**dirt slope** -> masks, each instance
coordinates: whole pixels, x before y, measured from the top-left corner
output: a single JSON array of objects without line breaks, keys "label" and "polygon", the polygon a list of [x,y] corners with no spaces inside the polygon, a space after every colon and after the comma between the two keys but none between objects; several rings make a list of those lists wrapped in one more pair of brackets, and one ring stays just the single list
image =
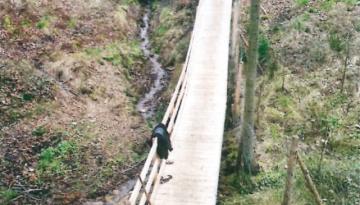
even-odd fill
[{"label": "dirt slope", "polygon": [[148,128],[134,108],[134,103],[142,92],[145,78],[141,78],[145,73],[143,67],[145,61],[139,48],[137,38],[138,27],[137,21],[141,13],[140,5],[129,1],[77,1],[73,0],[59,1],[43,1],[21,0],[17,1],[1,1],[0,6],[0,115],[0,203],[29,204],[77,204],[86,198],[93,198],[108,192],[134,174],[137,170],[137,164],[143,159],[144,137],[148,135]]}]

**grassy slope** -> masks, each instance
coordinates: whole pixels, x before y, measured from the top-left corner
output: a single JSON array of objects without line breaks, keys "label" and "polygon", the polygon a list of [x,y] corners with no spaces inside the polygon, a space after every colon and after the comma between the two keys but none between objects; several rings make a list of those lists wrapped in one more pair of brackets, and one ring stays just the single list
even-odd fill
[{"label": "grassy slope", "polygon": [[[355,6],[355,1],[335,3],[335,1],[317,2],[299,1],[266,2],[263,4],[270,16],[263,16],[263,36],[272,48],[267,58],[278,60],[278,69],[274,74],[274,78],[270,79],[268,73],[258,77],[258,84],[263,83],[263,88],[258,87],[257,95],[262,97],[257,109],[258,117],[257,130],[259,162],[263,169],[261,174],[252,178],[244,177],[238,178],[231,174],[236,151],[235,139],[230,134],[226,136],[226,155],[224,160],[219,204],[281,204],[286,170],[286,157],[289,138],[294,135],[303,136],[300,145],[300,152],[303,156],[322,197],[327,204],[356,204],[360,202],[359,191],[360,179],[358,175],[360,167],[360,130],[356,127],[360,124],[359,71],[359,43],[360,39],[359,26],[359,6]],[[304,185],[304,181],[298,167],[296,172],[293,204],[314,204],[312,197]],[[344,92],[340,93],[341,87],[340,81],[342,74],[346,33],[351,33],[349,68],[347,72]],[[325,143],[325,154],[320,173],[318,169],[321,150]],[[269,64],[264,63],[263,66],[269,69]],[[285,78],[284,90],[281,88]]]},{"label": "grassy slope", "polygon": [[[1,43],[0,52],[7,50],[6,55],[1,55],[1,60],[7,68],[1,70],[1,76],[0,111],[7,117],[1,118],[0,147],[0,203],[8,203],[15,199],[20,203],[44,203],[45,199],[51,203],[72,204],[103,195],[137,172],[138,166],[132,167],[144,158],[143,138],[148,132],[147,126],[137,114],[134,105],[144,90],[143,85],[149,84],[149,79],[143,79],[147,74],[137,38],[138,30],[137,21],[141,13],[139,5],[133,1],[76,1],[52,2],[27,0],[28,5],[16,4],[11,5],[7,2],[0,3],[1,11]],[[153,45],[160,50],[167,50],[160,56],[167,66],[176,68],[173,72],[169,88],[164,95],[167,100],[176,82],[186,53],[195,2],[190,4],[186,1],[177,5],[169,5],[163,1],[155,4],[153,18]],[[160,105],[158,119],[165,105]],[[23,192],[29,189],[37,189],[29,193]],[[162,42],[172,42],[167,45]]]},{"label": "grassy slope", "polygon": [[[143,159],[143,138],[148,131],[140,116],[136,114],[134,104],[141,93],[141,78],[145,73],[143,69],[144,59],[139,48],[137,40],[138,27],[137,21],[140,16],[140,7],[137,3],[130,1],[117,2],[113,1],[36,1],[28,0],[26,4],[0,2],[0,29],[0,63],[0,111],[1,115],[0,128],[0,204],[6,204],[16,198],[19,203],[44,203],[45,199],[52,203],[70,204],[77,203],[85,198],[94,198],[107,192],[132,175],[137,170],[127,168]],[[29,189],[36,189],[27,193]]]},{"label": "grassy slope", "polygon": [[169,1],[156,1],[153,5],[152,33],[151,38],[152,44],[155,52],[159,54],[162,62],[165,68],[170,71],[170,77],[169,84],[162,97],[163,99],[160,104],[157,113],[156,120],[160,121],[162,116],[166,109],[167,104],[176,85],[182,69],[182,66],[185,60],[190,40],[191,33],[195,15],[195,9],[198,1],[189,2],[191,1],[182,1],[174,3],[169,3]]}]

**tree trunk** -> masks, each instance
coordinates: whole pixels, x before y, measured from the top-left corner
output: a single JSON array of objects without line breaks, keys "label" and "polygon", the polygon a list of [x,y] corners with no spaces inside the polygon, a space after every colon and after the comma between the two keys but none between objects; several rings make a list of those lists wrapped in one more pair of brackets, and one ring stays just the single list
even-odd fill
[{"label": "tree trunk", "polygon": [[[239,148],[241,151],[241,158],[242,159],[238,159],[238,163],[241,160],[243,170],[251,174],[253,166],[256,164],[254,158],[254,143],[255,139],[254,126],[255,91],[256,77],[256,68],[258,57],[258,44],[259,22],[259,18],[260,0],[251,0],[250,14],[249,43],[248,60],[245,71],[246,76],[245,95],[245,99],[243,119],[241,130],[241,143],[239,144]],[[240,157],[238,154],[238,158]]]},{"label": "tree trunk", "polygon": [[233,108],[234,113],[233,118],[234,116],[235,122],[239,122],[240,114],[241,110],[240,99],[242,72],[242,67],[240,63],[240,8],[241,10],[240,2],[241,1],[237,0],[234,2],[233,13],[233,38],[233,45],[234,45],[232,49],[234,66],[235,72],[235,79],[234,110]]},{"label": "tree trunk", "polygon": [[288,158],[287,169],[287,176],[286,183],[282,205],[287,205],[291,204],[291,199],[293,180],[293,174],[294,166],[296,163],[296,162],[297,143],[298,143],[296,136],[292,140],[289,154]]},{"label": "tree trunk", "polygon": [[329,127],[327,125],[326,130],[326,136],[320,141],[324,141],[322,143],[321,153],[319,162],[318,166],[318,170],[317,171],[319,176],[321,173],[322,163],[324,155],[326,150],[327,144],[331,135],[331,132]]},{"label": "tree trunk", "polygon": [[232,24],[231,43],[231,50],[230,55],[232,59],[233,63],[235,61],[236,53],[236,49],[237,45],[239,42],[239,38],[238,34],[239,30],[240,9],[239,11],[240,4],[239,0],[235,0],[233,4],[232,15]]},{"label": "tree trunk", "polygon": [[238,63],[238,65],[236,71],[236,80],[234,100],[234,118],[237,120],[234,120],[238,122],[240,121],[241,105],[241,89],[242,73],[243,67],[241,63]]},{"label": "tree trunk", "polygon": [[309,172],[301,158],[301,157],[298,152],[297,154],[296,152],[297,156],[297,160],[299,164],[303,174],[306,181],[306,184],[308,188],[313,195],[317,204],[319,205],[323,205],[321,198],[316,188],[316,187],[311,178]]}]

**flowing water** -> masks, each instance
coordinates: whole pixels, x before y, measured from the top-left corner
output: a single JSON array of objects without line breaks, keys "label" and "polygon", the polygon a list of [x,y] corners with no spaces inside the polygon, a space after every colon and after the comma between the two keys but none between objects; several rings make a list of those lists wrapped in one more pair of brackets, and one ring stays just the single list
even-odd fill
[{"label": "flowing water", "polygon": [[[151,75],[153,79],[153,82],[148,92],[142,97],[137,105],[137,109],[142,115],[144,119],[148,119],[152,117],[155,113],[156,108],[157,104],[157,96],[159,95],[166,85],[167,73],[163,68],[159,60],[159,56],[151,52],[151,46],[149,38],[150,19],[151,11],[150,5],[149,3],[147,7],[146,7],[144,15],[142,19],[142,26],[140,32],[140,37],[142,40],[141,44],[141,48],[145,56],[149,61],[149,65],[150,65],[149,69],[151,69]],[[137,180],[133,179],[121,185],[119,190],[118,195],[122,196],[126,196],[133,188]]]},{"label": "flowing water", "polygon": [[[152,84],[149,90],[139,101],[137,105],[137,109],[141,114],[145,120],[150,118],[154,116],[156,108],[158,104],[158,97],[159,95],[166,85],[166,82],[168,77],[167,73],[164,69],[159,61],[159,56],[151,52],[151,46],[149,36],[151,9],[149,3],[145,9],[144,15],[142,19],[142,26],[140,32],[141,44],[141,48],[145,56],[148,60],[149,69],[151,69]],[[136,179],[131,179],[126,182],[120,185],[117,190],[114,190],[113,193],[109,194],[105,202],[90,202],[84,203],[87,205],[109,205],[122,204],[124,200],[124,197],[128,196],[129,193],[133,188],[136,182]]]},{"label": "flowing water", "polygon": [[[158,104],[157,98],[166,85],[167,73],[164,69],[159,61],[159,56],[151,52],[151,46],[149,36],[150,23],[151,9],[149,3],[145,9],[144,15],[142,19],[142,26],[140,32],[140,37],[142,40],[141,44],[141,48],[145,56],[149,61],[148,65],[151,70],[151,74],[153,82],[149,90],[140,100],[137,105],[137,109],[142,115],[144,119],[148,119],[154,116],[157,104]],[[136,180],[132,179],[122,185],[119,190],[119,194],[122,196],[127,194],[134,187]]]},{"label": "flowing water", "polygon": [[140,36],[142,40],[141,44],[141,48],[145,56],[149,61],[150,68],[151,70],[151,74],[153,82],[148,92],[142,97],[137,105],[137,109],[142,115],[144,119],[148,119],[154,116],[157,104],[158,104],[157,98],[160,93],[164,88],[166,84],[167,73],[164,69],[159,61],[159,55],[152,53],[151,48],[149,37],[149,30],[150,24],[149,26],[151,11],[150,4],[145,8],[145,13],[142,19],[142,25],[140,33]]}]

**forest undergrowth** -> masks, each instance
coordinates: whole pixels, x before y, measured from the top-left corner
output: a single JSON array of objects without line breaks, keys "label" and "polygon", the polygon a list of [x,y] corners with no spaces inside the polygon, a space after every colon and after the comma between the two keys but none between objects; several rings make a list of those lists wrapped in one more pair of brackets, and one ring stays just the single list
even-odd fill
[{"label": "forest undergrowth", "polygon": [[[261,168],[260,172],[257,176],[240,175],[234,174],[237,150],[237,140],[234,135],[234,126],[229,118],[227,122],[228,131],[225,135],[225,140],[222,164],[222,174],[220,180],[219,204],[281,204],[285,186],[287,156],[289,152],[291,137],[296,136],[300,137],[299,152],[303,158],[325,204],[348,204],[354,205],[360,203],[360,127],[360,46],[360,32],[359,28],[360,16],[360,1],[283,1],[263,1],[262,6],[266,13],[261,13],[261,29],[259,43],[259,64],[256,95],[256,157]],[[314,199],[306,186],[300,169],[297,165],[295,175],[294,195],[291,204],[315,204]],[[248,12],[245,0],[242,10],[242,32],[246,37]],[[242,58],[246,62],[246,54]]]}]

